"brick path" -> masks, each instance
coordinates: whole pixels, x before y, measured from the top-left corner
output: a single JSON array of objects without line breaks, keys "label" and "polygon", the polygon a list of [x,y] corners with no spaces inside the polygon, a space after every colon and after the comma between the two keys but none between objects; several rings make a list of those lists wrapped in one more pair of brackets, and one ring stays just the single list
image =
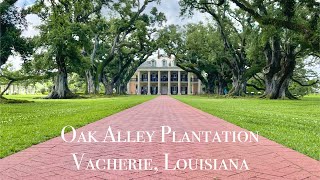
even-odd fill
[{"label": "brick path", "polygon": [[[317,161],[269,140],[259,137],[259,143],[160,143],[160,136],[156,136],[156,142],[148,143],[67,143],[59,137],[37,145],[15,154],[0,160],[0,179],[10,180],[11,179],[90,179],[212,179],[308,179],[320,179],[320,163]],[[143,130],[160,132],[160,126],[167,125],[178,132],[207,130],[216,131],[242,131],[244,130],[232,124],[189,106],[167,96],[162,96],[98,121],[76,130],[78,132],[96,131],[103,132],[97,136],[101,138],[105,136],[106,129],[111,126],[113,131],[119,130],[124,131],[129,131]],[[88,153],[85,155],[93,159],[110,158],[122,159],[131,158],[148,158],[153,159],[152,165],[159,168],[159,172],[151,171],[84,170],[87,164],[81,165],[85,167],[78,171],[71,154],[76,152],[81,153]],[[170,166],[174,165],[175,160],[179,159],[200,158],[225,159],[245,159],[250,169],[249,171],[237,170],[228,171],[226,170],[197,170],[193,171],[189,170],[164,171],[164,153],[169,153],[170,157]],[[72,134],[65,135],[70,138]]]}]

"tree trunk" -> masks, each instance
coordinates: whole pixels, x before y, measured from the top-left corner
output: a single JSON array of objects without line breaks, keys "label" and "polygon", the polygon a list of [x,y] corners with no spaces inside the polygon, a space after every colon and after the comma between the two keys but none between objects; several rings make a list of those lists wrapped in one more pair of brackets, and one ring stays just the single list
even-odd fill
[{"label": "tree trunk", "polygon": [[114,86],[113,83],[109,83],[111,82],[107,83],[103,83],[105,88],[105,95],[112,95],[113,94],[113,90]]},{"label": "tree trunk", "polygon": [[94,79],[95,94],[100,94],[100,81],[95,79],[94,77],[95,81]]},{"label": "tree trunk", "polygon": [[233,69],[232,71],[233,75],[232,78],[232,88],[228,94],[232,96],[244,96],[246,92],[245,90],[246,88],[246,81],[244,77],[244,68],[238,69],[238,67],[233,67],[237,69]]},{"label": "tree trunk", "polygon": [[243,88],[243,82],[242,84],[241,80],[237,79],[233,79],[232,85],[232,89],[230,90],[229,95],[234,96],[242,96],[244,95]]},{"label": "tree trunk", "polygon": [[94,43],[94,47],[90,57],[91,67],[87,70],[85,71],[86,79],[87,82],[86,83],[87,88],[86,89],[87,94],[99,94],[100,88],[99,86],[100,82],[99,77],[95,76],[98,75],[96,66],[95,65],[95,58],[96,54],[99,44],[99,38],[98,34],[95,34]]},{"label": "tree trunk", "polygon": [[219,77],[218,80],[218,95],[225,95],[224,89],[227,87],[227,82],[221,77]]},{"label": "tree trunk", "polygon": [[6,87],[0,94],[0,99],[5,99],[7,98],[3,97],[4,93],[7,91],[14,81],[15,80],[10,80]]},{"label": "tree trunk", "polygon": [[[283,99],[286,97],[288,97],[290,99],[295,99],[288,90],[289,83],[293,73],[294,68],[284,67],[283,67],[281,71],[277,73],[270,77],[271,76],[266,76],[266,90],[263,96],[261,97],[264,97],[272,99]],[[290,64],[294,64],[292,61]]]},{"label": "tree trunk", "polygon": [[106,76],[104,75],[103,74],[101,81],[102,79],[102,84],[103,84],[105,89],[105,93],[103,94],[108,95],[112,95],[113,93],[114,84],[112,78],[109,82]]},{"label": "tree trunk", "polygon": [[50,99],[67,99],[76,97],[76,95],[71,92],[68,87],[67,72],[65,63],[63,58],[57,58],[57,62],[58,70],[55,80],[54,87],[53,85],[52,92],[45,98]]},{"label": "tree trunk", "polygon": [[281,53],[280,40],[274,37],[270,40],[271,42],[266,45],[265,53],[267,60],[267,65],[264,69],[265,79],[266,90],[262,97],[264,98],[277,99],[284,99],[286,96],[290,99],[295,99],[295,97],[290,93],[288,89],[291,77],[292,77],[294,69],[296,64],[294,51],[295,47],[291,45],[287,45],[286,52],[282,55]]},{"label": "tree trunk", "polygon": [[97,92],[96,87],[94,81],[94,77],[91,72],[90,70],[86,70],[85,72],[86,80],[86,94],[95,94]]},{"label": "tree trunk", "polygon": [[206,90],[207,88],[207,93],[210,94],[214,94],[215,84],[215,79],[212,75],[208,74],[207,81],[207,86]]},{"label": "tree trunk", "polygon": [[127,86],[125,84],[121,83],[120,88],[120,95],[122,95],[126,94],[127,90]]},{"label": "tree trunk", "polygon": [[125,94],[126,90],[126,88],[121,82],[117,82],[119,83],[116,83],[116,93],[119,95]]},{"label": "tree trunk", "polygon": [[244,80],[242,84],[242,91],[245,95],[247,91],[247,80]]}]

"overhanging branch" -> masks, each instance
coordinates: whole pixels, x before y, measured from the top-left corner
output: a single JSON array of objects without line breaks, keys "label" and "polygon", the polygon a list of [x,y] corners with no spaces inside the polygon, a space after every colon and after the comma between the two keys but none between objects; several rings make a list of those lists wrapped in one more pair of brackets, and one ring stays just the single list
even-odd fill
[{"label": "overhanging branch", "polygon": [[9,88],[14,81],[15,83],[15,80],[10,80],[5,89],[0,93],[0,97],[2,97],[4,94]]},{"label": "overhanging branch", "polygon": [[21,81],[31,79],[39,80],[49,78],[50,76],[51,75],[38,76],[40,75],[25,76],[17,77],[9,76],[1,74],[0,73],[0,77],[2,77],[9,80],[10,81]]},{"label": "overhanging branch", "polygon": [[247,83],[246,85],[250,87],[256,88],[255,89],[260,91],[264,91],[266,89],[256,86],[257,85]]},{"label": "overhanging branch", "polygon": [[293,82],[295,82],[299,84],[300,86],[304,86],[304,87],[308,86],[312,86],[318,83],[320,81],[318,80],[310,84],[304,84],[297,80],[293,78],[291,78]]}]

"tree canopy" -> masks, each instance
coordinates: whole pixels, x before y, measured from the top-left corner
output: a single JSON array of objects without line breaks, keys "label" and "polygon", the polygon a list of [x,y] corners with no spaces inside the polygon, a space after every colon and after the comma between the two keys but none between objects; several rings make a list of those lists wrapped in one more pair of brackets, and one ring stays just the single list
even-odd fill
[{"label": "tree canopy", "polygon": [[[58,0],[54,1],[38,0],[30,8],[21,10],[13,5],[18,1],[10,0],[5,0],[0,3],[1,25],[0,67],[2,66],[1,76],[9,83],[30,78],[52,81],[51,91],[47,98],[73,98],[77,96],[70,86],[82,88],[85,94],[112,94],[115,90],[122,95],[126,92],[126,85],[130,80],[139,66],[145,62],[155,51],[162,49],[169,55],[173,55],[176,59],[176,65],[185,71],[194,73],[203,83],[206,93],[233,96],[244,96],[252,91],[260,91],[263,98],[278,99],[288,98],[295,99],[298,94],[303,94],[318,85],[317,74],[311,71],[306,67],[319,62],[320,23],[319,18],[319,2],[312,0],[299,1],[295,0],[277,0],[273,1],[259,0],[180,0],[180,15],[192,18],[195,12],[205,13],[210,17],[208,21],[199,23],[179,24],[166,24],[167,17],[155,7],[161,2],[157,0],[121,0],[117,1],[103,0]],[[34,14],[41,19],[42,24],[38,26],[39,34],[32,38],[25,38],[20,34],[27,25],[25,18],[26,14]],[[20,54],[25,60],[21,71],[9,72],[9,65],[3,66],[13,54]]]}]

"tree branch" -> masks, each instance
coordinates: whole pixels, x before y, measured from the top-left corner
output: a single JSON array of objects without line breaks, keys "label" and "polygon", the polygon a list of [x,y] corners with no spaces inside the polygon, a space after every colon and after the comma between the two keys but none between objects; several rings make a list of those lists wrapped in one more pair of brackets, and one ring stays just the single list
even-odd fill
[{"label": "tree branch", "polygon": [[309,39],[313,37],[314,33],[310,28],[305,25],[290,21],[291,20],[284,20],[273,18],[268,17],[264,17],[262,16],[251,7],[250,3],[244,0],[230,0],[234,3],[240,8],[245,11],[252,15],[257,22],[264,25],[273,25],[277,27],[283,27],[294,31],[299,32],[305,35]]},{"label": "tree branch", "polygon": [[0,77],[2,77],[10,81],[21,81],[31,79],[39,80],[49,78],[50,76],[50,74],[44,75],[45,76],[34,75],[28,76],[14,77],[1,74],[0,73]]},{"label": "tree branch", "polygon": [[312,86],[318,83],[320,81],[318,80],[310,84],[304,84],[297,80],[293,78],[291,78],[293,82],[295,82],[299,84],[300,86],[304,86],[304,87],[308,86]]},{"label": "tree branch", "polygon": [[256,88],[255,89],[260,91],[263,90],[264,91],[266,89],[256,86],[257,85],[247,83],[246,85],[250,87]]},{"label": "tree branch", "polygon": [[1,92],[0,96],[1,98],[4,94],[9,88],[14,81],[15,83],[15,80],[10,80],[5,89]]}]

